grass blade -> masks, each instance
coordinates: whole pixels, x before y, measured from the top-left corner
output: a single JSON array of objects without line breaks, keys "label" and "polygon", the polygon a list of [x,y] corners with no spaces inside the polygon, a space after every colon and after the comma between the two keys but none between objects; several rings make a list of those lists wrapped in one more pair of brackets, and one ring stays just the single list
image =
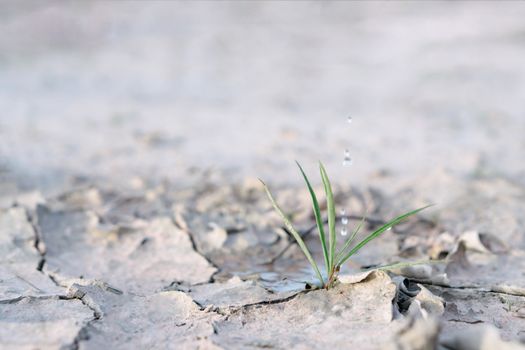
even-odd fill
[{"label": "grass blade", "polygon": [[301,172],[306,183],[312,199],[313,209],[315,217],[321,244],[322,246],[324,259],[327,272],[327,276],[329,273],[330,265],[329,261],[328,248],[327,248],[323,221],[317,197],[309,181],[309,180],[300,164],[296,161],[297,164]]},{"label": "grass blade", "polygon": [[399,223],[409,217],[416,214],[421,211],[431,206],[429,205],[424,207],[417,209],[402,215],[385,224],[375,231],[373,232],[365,238],[344,256],[340,263],[341,265],[347,261],[347,260],[364,246],[372,240],[379,236],[388,229],[393,226]]},{"label": "grass blade", "polygon": [[386,271],[401,268],[413,266],[426,264],[431,265],[439,264],[448,262],[444,259],[436,260],[430,260],[426,259],[428,260],[421,260],[410,262],[400,262],[384,265],[379,266],[364,270],[363,271],[377,270],[381,270]]},{"label": "grass blade", "polygon": [[336,256],[337,266],[339,266],[343,263],[341,263],[341,258],[345,255],[343,255],[345,251],[350,245],[359,231],[360,231],[366,219],[367,213],[366,211],[365,214],[360,221],[358,225],[353,231],[351,235],[347,240],[344,245],[337,254]]},{"label": "grass blade", "polygon": [[324,281],[316,263],[308,249],[305,243],[298,232],[297,232],[288,218],[281,209],[276,202],[268,187],[263,181],[259,179],[263,185],[267,195],[276,211],[277,211],[283,220],[288,231],[292,234],[294,238],[297,242],[302,251],[312,266],[322,286],[324,285]]},{"label": "grass blade", "polygon": [[319,164],[321,176],[323,182],[326,195],[328,217],[329,237],[329,259],[330,271],[333,269],[334,265],[336,241],[336,237],[335,222],[336,218],[334,201],[333,196],[331,185],[327,174],[325,169],[321,161]]}]

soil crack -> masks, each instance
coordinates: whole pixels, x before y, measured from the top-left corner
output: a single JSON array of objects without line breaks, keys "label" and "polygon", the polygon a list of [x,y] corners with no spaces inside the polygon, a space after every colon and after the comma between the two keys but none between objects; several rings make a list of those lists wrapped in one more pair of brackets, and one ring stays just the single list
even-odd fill
[{"label": "soil crack", "polygon": [[42,250],[41,245],[41,239],[38,226],[35,221],[34,217],[25,209],[24,209],[26,216],[26,218],[32,229],[34,234],[34,242],[33,246],[34,248],[40,256],[40,259],[37,265],[36,270],[42,272],[43,274],[43,268],[45,264],[46,260],[45,259],[45,251]]},{"label": "soil crack", "polygon": [[519,297],[525,297],[525,295],[517,292],[515,293],[498,290],[493,287],[486,288],[477,286],[452,286],[441,283],[434,283],[428,280],[424,280],[410,279],[410,281],[424,285],[429,286],[446,289],[461,290],[472,290],[477,292],[493,294],[500,295],[507,295]]},{"label": "soil crack", "polygon": [[[175,219],[171,217],[170,219],[173,224],[187,234],[190,240],[192,247],[192,248],[195,252],[201,256],[212,266],[217,270],[210,276],[210,277],[207,283],[214,283],[215,281],[215,276],[221,272],[221,271],[220,267],[215,264],[212,260],[198,249],[197,244],[194,237],[192,231],[187,228],[182,227],[178,224],[177,223]],[[177,283],[177,281],[173,281],[170,285],[171,286],[175,283]]]}]

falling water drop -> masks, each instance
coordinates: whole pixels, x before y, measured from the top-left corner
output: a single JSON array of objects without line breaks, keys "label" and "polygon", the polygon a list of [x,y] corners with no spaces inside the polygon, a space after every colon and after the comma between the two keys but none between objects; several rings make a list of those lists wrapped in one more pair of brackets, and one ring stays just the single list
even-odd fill
[{"label": "falling water drop", "polygon": [[348,215],[347,217],[345,209],[342,209],[341,212],[341,224],[343,225],[347,225],[349,220],[348,219]]},{"label": "falling water drop", "polygon": [[348,166],[352,164],[352,158],[350,157],[350,153],[348,149],[347,148],[344,152],[343,166]]},{"label": "falling water drop", "polygon": [[348,217],[346,214],[346,213],[345,209],[342,209],[341,212],[341,225],[342,223],[341,234],[342,236],[346,236],[347,235],[347,231]]},{"label": "falling water drop", "polygon": [[351,124],[353,120],[351,116],[349,116],[347,117],[347,121],[350,125]]}]

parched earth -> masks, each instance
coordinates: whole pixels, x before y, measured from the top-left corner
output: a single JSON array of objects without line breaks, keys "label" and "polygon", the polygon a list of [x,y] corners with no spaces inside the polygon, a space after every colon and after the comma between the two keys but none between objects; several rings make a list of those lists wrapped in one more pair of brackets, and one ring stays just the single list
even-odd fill
[{"label": "parched earth", "polygon": [[[525,3],[516,2],[277,2],[39,2],[2,1],[0,5],[0,349],[253,349],[520,349],[525,348],[525,137],[525,64]],[[319,261],[323,261],[308,195],[293,160],[301,161],[320,195],[322,191],[314,164],[322,159],[332,179],[338,210],[344,208],[355,226],[366,211],[368,215],[363,235],[397,214],[432,203],[436,204],[367,245],[341,271],[340,284],[328,291],[306,288],[316,277],[265,196],[257,177],[265,179]],[[434,262],[386,271],[376,268],[391,263],[422,260]],[[345,148],[352,154],[353,166],[341,167]]]},{"label": "parched earth", "polygon": [[[525,328],[525,292],[523,224],[511,214],[525,210],[524,189],[504,181],[478,180],[461,186],[465,191],[444,210],[433,210],[396,227],[366,248],[342,271],[341,284],[331,290],[307,290],[305,282],[314,281],[314,277],[300,251],[287,234],[256,181],[227,186],[208,183],[190,190],[176,189],[166,184],[150,187],[146,185],[117,190],[95,185],[81,187],[51,198],[42,198],[32,203],[19,203],[2,210],[0,217],[1,256],[0,337],[3,348],[146,348],[305,348],[428,349],[439,346],[445,349],[517,349]],[[403,205],[414,205],[421,199],[401,193],[389,197],[368,189],[359,190],[337,187],[339,205],[349,208],[358,217],[366,205],[369,209],[368,231],[401,208],[392,200],[397,197]],[[287,208],[321,262],[318,242],[310,227],[314,222],[304,189],[277,189],[278,200]],[[433,258],[444,259],[442,263],[402,268],[387,272],[372,270],[363,274],[359,270],[389,263]],[[479,190],[488,187],[497,189],[501,213],[485,214],[495,200]]]}]

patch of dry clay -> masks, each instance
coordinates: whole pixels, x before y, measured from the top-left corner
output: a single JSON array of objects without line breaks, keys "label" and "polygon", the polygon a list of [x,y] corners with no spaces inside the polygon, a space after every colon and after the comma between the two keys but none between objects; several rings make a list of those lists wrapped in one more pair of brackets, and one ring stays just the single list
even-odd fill
[{"label": "patch of dry clay", "polygon": [[26,297],[18,301],[9,303],[0,303],[0,343],[4,349],[59,349],[72,347],[79,333],[88,322],[94,319],[93,311],[87,307],[79,300],[64,300],[57,297],[45,298]]},{"label": "patch of dry clay", "polygon": [[220,316],[212,312],[201,311],[189,296],[179,291],[169,291],[151,294],[147,296],[141,296],[125,294],[117,294],[104,289],[99,285],[90,284],[83,286],[74,284],[70,287],[69,292],[98,311],[99,318],[89,324],[85,331],[86,337],[79,342],[79,349],[96,349],[107,348],[118,349],[141,348],[182,348],[219,349],[210,339],[214,332],[214,323]]},{"label": "patch of dry clay", "polygon": [[275,300],[285,299],[297,293],[292,292],[276,293],[270,292],[255,281],[242,281],[239,277],[234,277],[223,283],[216,283],[197,285],[190,288],[188,292],[195,302],[204,307],[215,307],[220,309],[235,308],[241,307],[247,305],[259,303],[271,302]]},{"label": "patch of dry clay", "polygon": [[525,310],[525,300],[521,297],[516,296],[470,289],[443,288],[434,286],[429,288],[434,293],[438,295],[444,299],[446,303],[445,312],[443,316],[443,336],[455,330],[468,330],[477,325],[492,325],[496,327],[504,340],[519,340],[523,335],[523,331],[525,328],[525,319],[523,316],[523,310]]},{"label": "patch of dry clay", "polygon": [[29,220],[25,209],[18,207],[12,208],[0,211],[0,302],[16,298],[28,296],[47,296],[64,294],[64,290],[58,287],[45,275],[41,272],[37,270],[42,258],[36,247],[36,234]]},{"label": "patch of dry clay", "polygon": [[213,337],[214,341],[226,348],[287,348],[308,349],[349,348],[357,346],[361,349],[377,349],[380,344],[387,341],[393,330],[390,326],[393,317],[392,302],[396,292],[396,286],[386,274],[378,272],[371,275],[361,283],[351,284],[342,284],[330,291],[320,290],[298,295],[289,301],[265,305],[255,305],[243,308],[232,315],[226,320],[218,322],[217,327],[218,334]]},{"label": "patch of dry clay", "polygon": [[146,223],[143,227],[124,232],[99,230],[97,218],[90,211],[52,211],[44,207],[38,207],[38,222],[46,249],[46,262],[44,270],[60,282],[78,278],[103,280],[118,289],[144,293],[159,290],[173,282],[178,281],[190,284],[207,282],[216,270],[202,256],[195,252],[188,234],[177,228],[169,218],[161,217]]}]

